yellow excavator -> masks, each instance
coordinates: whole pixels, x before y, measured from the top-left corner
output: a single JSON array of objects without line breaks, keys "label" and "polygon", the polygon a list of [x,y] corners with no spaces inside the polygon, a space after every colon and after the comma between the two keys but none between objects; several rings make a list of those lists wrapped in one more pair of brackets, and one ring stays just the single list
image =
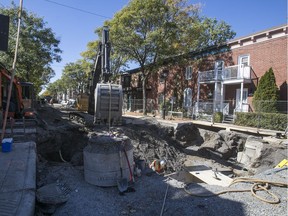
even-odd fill
[{"label": "yellow excavator", "polygon": [[[122,125],[122,113],[123,95],[122,86],[117,84],[112,84],[109,80],[112,74],[110,70],[110,53],[111,45],[109,41],[109,28],[104,25],[102,33],[102,41],[99,45],[95,63],[93,69],[90,76],[89,89],[89,94],[81,94],[76,98],[77,104],[77,109],[80,111],[88,111],[88,114],[94,115],[94,124],[103,124]],[[77,115],[79,119],[79,117],[85,118],[83,113],[79,112],[71,113],[70,112],[70,116]]]},{"label": "yellow excavator", "polygon": [[77,96],[76,101],[76,106],[78,111],[88,112],[86,111],[88,111],[89,95],[86,93],[81,93]]}]

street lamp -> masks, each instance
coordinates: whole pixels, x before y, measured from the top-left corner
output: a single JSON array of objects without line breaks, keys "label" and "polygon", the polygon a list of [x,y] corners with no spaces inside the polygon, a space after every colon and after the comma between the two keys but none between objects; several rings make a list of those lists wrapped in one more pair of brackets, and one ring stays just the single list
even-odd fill
[{"label": "street lamp", "polygon": [[164,91],[163,96],[164,102],[163,100],[162,114],[162,118],[165,119],[166,105],[165,99],[166,95],[166,82],[169,71],[167,70],[163,70],[160,76],[160,81],[163,82],[164,80]]}]

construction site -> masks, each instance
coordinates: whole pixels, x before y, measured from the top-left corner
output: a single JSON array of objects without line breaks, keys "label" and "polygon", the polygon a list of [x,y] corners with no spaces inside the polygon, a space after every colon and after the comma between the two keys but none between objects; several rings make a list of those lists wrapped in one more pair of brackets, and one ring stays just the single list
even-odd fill
[{"label": "construction site", "polygon": [[[287,215],[287,162],[280,162],[287,158],[287,139],[275,138],[275,131],[263,130],[258,131],[252,128],[233,127],[221,124],[215,125],[184,119],[164,120],[158,117],[147,116],[143,117],[132,113],[123,114],[123,126],[94,125],[84,125],[70,118],[69,114],[74,110],[63,109],[60,104],[41,104],[37,109],[37,118],[25,121],[25,129],[22,121],[16,121],[13,128],[8,126],[6,132],[13,140],[11,151],[1,153],[1,185],[1,215],[220,215]],[[160,172],[149,165],[155,160],[165,160],[165,166]],[[119,139],[128,141],[123,152],[120,167],[119,158]],[[101,143],[101,149],[91,149],[95,140]]]},{"label": "construction site", "polygon": [[31,83],[21,83],[1,63],[0,90],[2,113],[1,147],[0,158],[1,167],[0,178],[0,216],[9,215],[34,216],[53,215],[58,216],[71,215],[133,215],[137,216],[152,215],[168,216],[183,215],[236,215],[240,216],[253,215],[272,215],[283,216],[287,214],[287,173],[288,164],[287,157],[287,131],[279,131],[198,120],[188,117],[172,117],[166,118],[157,114],[145,115],[139,112],[124,112],[122,85],[111,82],[109,29],[104,26],[102,36],[93,70],[90,79],[89,92],[81,103],[81,110],[77,109],[79,104],[75,107],[52,102],[40,101],[33,103]]}]

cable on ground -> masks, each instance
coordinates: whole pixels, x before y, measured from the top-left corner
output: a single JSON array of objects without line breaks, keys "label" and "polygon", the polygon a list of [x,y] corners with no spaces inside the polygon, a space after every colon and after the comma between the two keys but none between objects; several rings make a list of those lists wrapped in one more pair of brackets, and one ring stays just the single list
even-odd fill
[{"label": "cable on ground", "polygon": [[[233,180],[229,186],[229,187],[234,184],[239,183],[253,183],[252,187],[249,189],[236,189],[219,191],[219,192],[211,194],[194,194],[187,189],[188,185],[184,186],[184,191],[188,194],[192,196],[203,197],[208,197],[217,196],[225,193],[240,192],[251,192],[252,195],[258,199],[267,203],[273,204],[277,204],[280,203],[280,199],[276,195],[269,191],[270,186],[272,185],[278,187],[288,187],[287,183],[280,182],[268,181],[260,179],[246,178],[242,177],[244,178],[237,178]],[[257,191],[266,191],[270,196],[274,198],[273,200],[269,200],[262,197],[256,194]]]}]

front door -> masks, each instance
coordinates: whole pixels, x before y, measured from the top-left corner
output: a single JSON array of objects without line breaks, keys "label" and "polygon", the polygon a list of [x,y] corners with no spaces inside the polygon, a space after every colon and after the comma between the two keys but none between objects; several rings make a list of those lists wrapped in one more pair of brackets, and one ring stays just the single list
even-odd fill
[{"label": "front door", "polygon": [[243,90],[242,103],[241,100],[241,89],[237,89],[236,92],[236,104],[235,111],[238,112],[248,112],[249,108],[248,101],[248,90],[249,89],[245,88]]},{"label": "front door", "polygon": [[238,78],[243,78],[250,79],[250,56],[248,55],[241,55],[243,56],[239,56],[238,63]]}]

